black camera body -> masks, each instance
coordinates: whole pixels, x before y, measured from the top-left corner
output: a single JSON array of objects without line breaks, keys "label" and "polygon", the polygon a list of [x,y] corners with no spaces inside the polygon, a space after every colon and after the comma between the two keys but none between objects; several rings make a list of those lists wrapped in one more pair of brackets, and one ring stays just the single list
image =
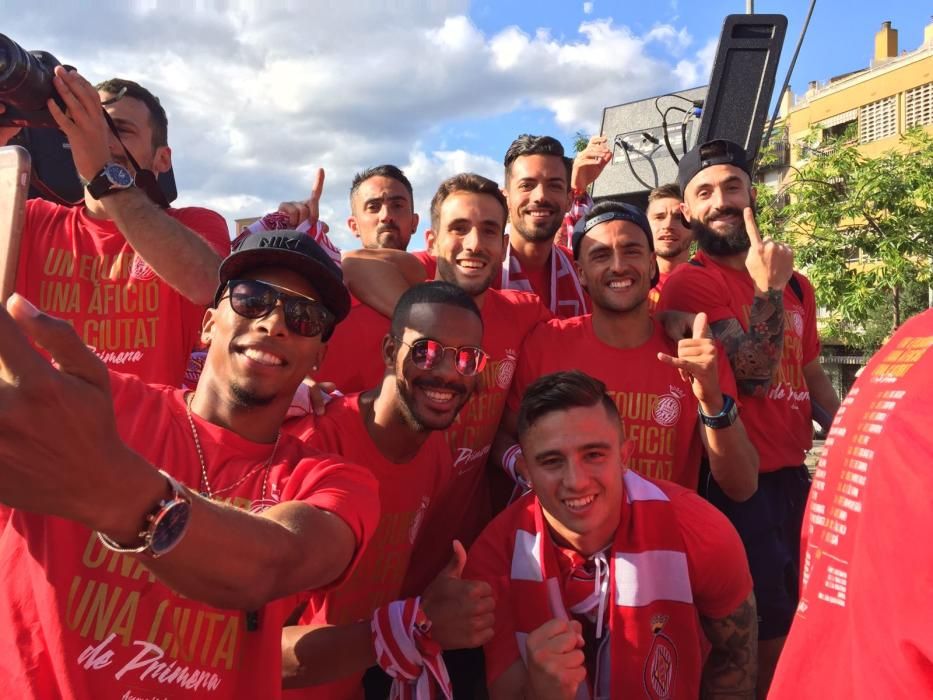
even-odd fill
[{"label": "black camera body", "polygon": [[6,112],[0,115],[0,125],[10,125],[49,128],[58,128],[47,107],[48,100],[52,98],[64,110],[64,106],[53,84],[54,68],[62,64],[51,54],[44,51],[27,51],[14,41],[0,33],[0,100],[6,107]]}]

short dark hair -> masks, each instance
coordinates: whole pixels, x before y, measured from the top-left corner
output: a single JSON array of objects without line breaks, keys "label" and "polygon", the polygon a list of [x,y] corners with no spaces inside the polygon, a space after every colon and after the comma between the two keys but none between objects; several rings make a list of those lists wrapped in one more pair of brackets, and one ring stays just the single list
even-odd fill
[{"label": "short dark hair", "polygon": [[156,148],[168,145],[167,136],[167,115],[158,98],[145,88],[133,81],[120,78],[112,78],[96,85],[96,90],[117,96],[123,91],[122,97],[131,97],[144,103],[149,111],[152,134],[152,147]]},{"label": "short dark hair", "polygon": [[505,174],[505,184],[509,183],[511,167],[515,160],[522,156],[543,155],[560,157],[564,163],[566,169],[567,179],[569,190],[573,164],[572,158],[566,157],[563,145],[555,138],[548,136],[539,136],[528,134],[520,134],[511,144],[507,150],[504,158]]},{"label": "short dark hair", "polygon": [[677,183],[667,183],[653,189],[649,193],[647,200],[649,204],[655,201],[663,199],[676,199],[682,202],[683,198],[681,190]]},{"label": "short dark hair", "polygon": [[365,169],[355,174],[351,183],[350,193],[351,209],[353,199],[359,188],[364,182],[374,177],[383,177],[397,181],[405,187],[414,206],[412,185],[401,169],[394,165],[388,164],[384,164]]},{"label": "short dark hair", "polygon": [[[650,227],[645,214],[640,208],[626,203],[609,200],[603,200],[592,207],[585,215],[585,221],[588,222],[603,214],[612,212],[624,215],[627,220],[641,228],[647,237],[649,249],[654,251],[654,242]],[[575,253],[576,258],[579,253],[579,246]]]},{"label": "short dark hair", "polygon": [[491,195],[501,205],[504,214],[503,225],[503,233],[505,223],[508,217],[508,208],[507,201],[496,182],[475,173],[460,173],[442,181],[431,202],[431,227],[437,232],[440,222],[440,211],[444,202],[449,196],[461,192]]},{"label": "short dark hair", "polygon": [[459,287],[453,284],[442,281],[430,281],[417,284],[411,287],[402,294],[393,312],[391,323],[391,333],[395,338],[400,338],[409,322],[412,307],[418,304],[434,304],[458,307],[468,310],[475,314],[482,324],[481,312],[472,297]]},{"label": "short dark hair", "polygon": [[517,434],[520,439],[539,419],[548,414],[577,407],[592,407],[601,403],[610,419],[617,420],[621,428],[622,422],[617,406],[608,394],[604,383],[578,370],[570,370],[543,375],[528,386],[522,399],[517,420]]}]

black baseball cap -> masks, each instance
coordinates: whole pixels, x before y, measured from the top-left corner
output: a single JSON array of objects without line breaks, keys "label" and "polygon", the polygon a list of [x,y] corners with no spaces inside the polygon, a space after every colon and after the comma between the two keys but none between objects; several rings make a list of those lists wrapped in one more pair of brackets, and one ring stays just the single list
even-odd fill
[{"label": "black baseball cap", "polygon": [[678,167],[678,182],[682,192],[685,192],[688,184],[699,172],[708,167],[721,164],[731,165],[739,168],[751,177],[751,165],[748,160],[745,149],[737,143],[723,139],[717,139],[697,145],[681,158]]},{"label": "black baseball cap", "polygon": [[[648,219],[643,210],[636,206],[622,202],[608,202],[595,205],[601,208],[608,205],[611,209],[583,217],[575,223],[572,241],[572,249],[575,261],[579,259],[583,239],[587,233],[597,226],[615,220],[630,222],[640,227],[646,235],[650,252],[654,252],[654,245],[653,236]],[[656,265],[651,280],[651,287],[656,286],[659,278],[659,271]]]},{"label": "black baseball cap", "polygon": [[219,270],[220,285],[215,295],[214,306],[218,304],[228,282],[232,279],[238,279],[245,271],[261,267],[280,267],[290,269],[305,277],[314,287],[321,296],[320,300],[335,317],[335,323],[343,320],[349,313],[351,302],[349,293],[344,283],[341,269],[312,237],[305,233],[293,230],[256,231],[243,237],[235,249],[222,263]]}]

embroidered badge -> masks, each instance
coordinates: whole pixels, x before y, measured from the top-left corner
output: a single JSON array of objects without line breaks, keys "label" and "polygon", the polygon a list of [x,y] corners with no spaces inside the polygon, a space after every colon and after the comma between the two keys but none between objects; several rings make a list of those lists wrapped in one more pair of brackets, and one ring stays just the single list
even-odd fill
[{"label": "embroidered badge", "polygon": [[685,391],[673,386],[669,386],[670,392],[659,397],[653,412],[654,420],[660,425],[668,427],[675,425],[679,420],[681,413],[681,401],[685,395]]},{"label": "embroidered badge", "polygon": [[134,253],[134,257],[131,269],[130,276],[135,279],[141,281],[145,281],[155,278],[155,271],[148,265],[138,253]]},{"label": "embroidered badge", "polygon": [[663,634],[663,629],[669,618],[665,615],[657,615],[651,618],[651,628],[654,638],[646,658],[643,675],[644,686],[647,696],[653,700],[668,700],[673,697],[677,660],[677,652],[672,640],[667,636]]},{"label": "embroidered badge", "polygon": [[515,350],[510,349],[506,351],[506,357],[498,363],[496,370],[496,383],[502,389],[509,389],[515,372],[517,361],[517,354]]}]

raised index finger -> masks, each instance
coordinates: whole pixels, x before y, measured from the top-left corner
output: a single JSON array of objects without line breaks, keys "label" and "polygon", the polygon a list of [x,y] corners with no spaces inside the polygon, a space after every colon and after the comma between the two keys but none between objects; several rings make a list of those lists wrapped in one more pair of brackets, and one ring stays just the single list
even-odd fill
[{"label": "raised index finger", "polygon": [[323,168],[318,168],[315,173],[315,175],[310,197],[310,202],[313,206],[317,204],[321,198],[324,184],[325,174]]},{"label": "raised index finger", "polygon": [[746,230],[750,239],[752,246],[760,246],[762,242],[760,231],[758,228],[753,209],[750,207],[745,207],[743,213]]}]

